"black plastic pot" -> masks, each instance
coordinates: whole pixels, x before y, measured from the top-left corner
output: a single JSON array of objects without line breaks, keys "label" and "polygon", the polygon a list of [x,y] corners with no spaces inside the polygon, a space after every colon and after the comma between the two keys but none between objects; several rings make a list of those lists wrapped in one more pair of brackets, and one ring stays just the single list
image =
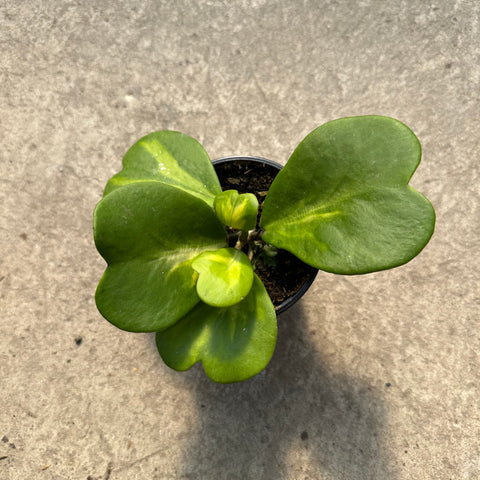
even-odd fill
[{"label": "black plastic pot", "polygon": [[[277,173],[282,169],[282,165],[267,159],[259,157],[245,156],[231,156],[217,159],[212,162],[218,175],[220,173],[222,164],[236,162],[236,165],[248,167],[250,169],[249,165],[251,164],[251,168],[259,168],[264,171],[268,170],[270,175],[276,176]],[[302,262],[303,269],[307,271],[305,280],[298,290],[291,296],[275,307],[276,314],[278,315],[284,312],[296,303],[306,292],[313,282],[317,274],[318,270]],[[231,186],[226,188],[222,185],[223,189],[235,188]],[[256,193],[254,190],[249,193]]]}]

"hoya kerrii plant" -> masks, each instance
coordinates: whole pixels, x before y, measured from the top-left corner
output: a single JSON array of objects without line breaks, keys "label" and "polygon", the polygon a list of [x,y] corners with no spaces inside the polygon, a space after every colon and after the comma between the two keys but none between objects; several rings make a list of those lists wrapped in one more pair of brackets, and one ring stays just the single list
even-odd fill
[{"label": "hoya kerrii plant", "polygon": [[183,372],[200,361],[210,379],[222,383],[242,381],[259,373],[271,359],[277,339],[277,319],[272,301],[254,269],[259,243],[268,255],[274,255],[277,249],[286,250],[313,267],[328,272],[347,275],[362,274],[391,268],[404,264],[416,256],[428,242],[434,230],[435,214],[430,202],[408,184],[421,159],[421,146],[415,134],[401,122],[384,116],[360,116],[334,120],[315,129],[300,143],[273,182],[266,196],[259,221],[257,217],[258,202],[254,194],[222,189],[209,156],[196,140],[179,132],[158,131],[141,138],[126,153],[121,171],[110,179],[94,212],[94,236],[96,247],[108,265],[96,291],[96,305],[107,320],[121,329],[133,332],[156,332],[157,348],[164,362],[172,368]]}]

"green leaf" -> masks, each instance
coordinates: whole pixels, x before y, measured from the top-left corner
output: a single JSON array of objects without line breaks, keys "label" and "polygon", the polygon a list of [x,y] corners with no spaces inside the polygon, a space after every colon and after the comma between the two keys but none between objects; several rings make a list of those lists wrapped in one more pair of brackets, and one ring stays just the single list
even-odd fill
[{"label": "green leaf", "polygon": [[96,301],[98,309],[106,319],[121,329],[138,332],[143,331],[157,331],[170,325],[182,317],[200,301],[196,292],[197,274],[190,264],[200,253],[226,246],[225,230],[214,214],[213,209],[204,202],[182,190],[169,185],[154,181],[127,185],[111,192],[100,201],[94,212],[94,236],[97,249],[107,262],[108,266],[97,288]]},{"label": "green leaf", "polygon": [[199,296],[201,300],[211,306],[218,307],[225,307],[233,305],[244,299],[248,294],[252,286],[253,280],[253,270],[250,262],[247,256],[242,252],[233,248],[225,248],[210,252],[205,252],[201,254],[193,260],[192,265],[193,269],[198,272],[199,276],[196,287]]},{"label": "green leaf", "polygon": [[421,160],[421,149],[419,141],[410,129],[395,119],[378,116],[346,117],[327,123],[309,134],[300,144],[274,181],[264,203],[261,225],[265,230],[262,240],[291,252],[305,262],[317,268],[334,273],[357,274],[386,269],[406,263],[420,252],[432,235],[435,221],[435,213],[428,200],[407,184]]},{"label": "green leaf", "polygon": [[235,190],[228,190],[218,194],[215,198],[214,203],[215,212],[217,216],[223,224],[235,229],[247,231],[255,228],[257,219],[258,207],[258,199],[251,193],[240,194]]},{"label": "green leaf", "polygon": [[175,370],[185,371],[201,360],[206,373],[212,380],[222,383],[240,382],[255,375],[265,368],[273,355],[277,334],[277,324],[274,308],[261,281],[255,276],[252,288],[245,300],[233,306],[225,308],[216,308],[201,303],[177,323],[156,335],[157,348],[165,363]]},{"label": "green leaf", "polygon": [[171,131],[158,131],[150,134],[137,141],[128,151],[123,160],[123,169],[109,180],[105,189],[104,196],[118,188],[131,183],[146,182],[154,181],[174,186],[195,196],[212,205],[215,196],[222,191],[212,164],[207,154],[201,145],[195,139],[179,132]]}]

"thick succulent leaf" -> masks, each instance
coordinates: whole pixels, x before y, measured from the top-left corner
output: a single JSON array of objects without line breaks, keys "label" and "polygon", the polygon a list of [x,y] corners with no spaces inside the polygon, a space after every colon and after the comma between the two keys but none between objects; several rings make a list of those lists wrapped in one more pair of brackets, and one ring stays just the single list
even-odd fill
[{"label": "thick succulent leaf", "polygon": [[108,194],[119,187],[132,183],[156,181],[174,186],[199,198],[212,205],[215,195],[221,192],[221,188],[212,164],[205,150],[195,139],[179,132],[171,131],[158,131],[150,134],[137,141],[128,151],[123,160],[123,168],[120,172],[110,179],[105,188],[104,195]]},{"label": "thick succulent leaf", "polygon": [[358,274],[390,268],[406,263],[419,253],[433,234],[435,216],[433,208],[427,199],[407,185],[421,159],[421,148],[417,138],[410,129],[400,122],[391,118],[378,116],[344,118],[327,123],[313,131],[302,141],[273,182],[264,204],[261,225],[265,230],[263,239],[279,248],[286,249],[314,267],[330,272],[346,274]]},{"label": "thick succulent leaf", "polygon": [[108,266],[97,288],[96,301],[98,309],[105,318],[121,329],[132,331],[157,331],[171,325],[194,307],[199,300],[195,286],[198,275],[191,266],[192,260],[204,251],[213,250],[226,246],[226,237],[224,228],[206,203],[180,189],[157,182],[146,182],[125,186],[112,192],[100,201],[94,212],[94,236],[97,249],[107,262]]},{"label": "thick succulent leaf", "polygon": [[202,361],[206,374],[213,380],[220,383],[239,382],[251,377],[263,370],[272,357],[277,337],[277,324],[274,308],[261,281],[255,276],[252,288],[245,300],[233,306],[225,308],[217,308],[201,303],[173,326],[157,334],[156,339],[158,350],[166,364],[176,370],[185,371],[196,363]]},{"label": "thick succulent leaf", "polygon": [[251,193],[240,194],[235,190],[228,190],[218,194],[215,198],[214,203],[215,212],[217,216],[223,224],[235,229],[247,231],[255,228],[257,219],[258,207],[258,199]]},{"label": "thick succulent leaf", "polygon": [[214,251],[204,252],[194,259],[192,263],[192,267],[199,275],[196,286],[197,292],[201,300],[211,306],[218,307],[226,307],[231,306],[243,300],[248,294],[252,286],[253,280],[253,271],[252,266],[247,256],[242,252],[234,248],[225,248]]}]

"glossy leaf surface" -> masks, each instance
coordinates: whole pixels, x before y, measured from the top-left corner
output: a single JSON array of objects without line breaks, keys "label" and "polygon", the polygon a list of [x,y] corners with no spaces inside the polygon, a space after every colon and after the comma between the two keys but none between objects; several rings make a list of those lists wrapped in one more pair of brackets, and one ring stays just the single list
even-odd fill
[{"label": "glossy leaf surface", "polygon": [[364,116],[344,118],[327,123],[310,133],[300,144],[274,181],[264,203],[261,224],[265,230],[263,239],[279,248],[286,249],[314,267],[334,273],[357,274],[390,268],[406,263],[419,253],[433,234],[435,216],[433,208],[427,199],[407,184],[421,160],[421,148],[418,140],[411,130],[399,121],[387,117]]},{"label": "glossy leaf surface", "polygon": [[157,334],[156,339],[158,350],[165,363],[173,369],[183,371],[188,369],[201,360],[206,373],[212,380],[221,383],[239,382],[251,377],[263,370],[272,357],[277,337],[277,324],[274,308],[261,281],[255,275],[250,294],[241,302],[228,308],[217,308],[201,303],[173,326]]},{"label": "glossy leaf surface", "polygon": [[240,194],[235,190],[228,190],[218,194],[215,198],[214,203],[214,208],[217,216],[221,222],[230,227],[241,230],[247,231],[255,228],[257,219],[258,207],[258,202],[256,196],[250,193]]},{"label": "glossy leaf surface", "polygon": [[172,131],[158,131],[150,134],[137,141],[128,151],[123,160],[123,169],[109,180],[105,189],[104,196],[118,188],[131,183],[148,182],[154,181],[174,186],[195,196],[212,205],[215,196],[222,191],[213,167],[208,155],[200,144],[193,138],[181,133]]},{"label": "glossy leaf surface", "polygon": [[97,249],[107,262],[108,266],[97,288],[96,297],[97,307],[104,317],[121,329],[132,331],[157,331],[171,325],[194,307],[199,300],[196,290],[197,273],[191,265],[194,258],[204,251],[217,249],[226,246],[225,230],[214,214],[213,209],[204,202],[180,189],[158,182],[132,183],[111,192],[100,201],[94,212],[94,236]]},{"label": "glossy leaf surface", "polygon": [[214,251],[204,252],[194,259],[192,263],[192,267],[199,275],[196,287],[200,299],[209,305],[216,307],[225,307],[233,305],[244,299],[248,294],[251,288],[253,280],[253,271],[252,266],[247,256],[242,252],[234,248],[224,248]]}]

